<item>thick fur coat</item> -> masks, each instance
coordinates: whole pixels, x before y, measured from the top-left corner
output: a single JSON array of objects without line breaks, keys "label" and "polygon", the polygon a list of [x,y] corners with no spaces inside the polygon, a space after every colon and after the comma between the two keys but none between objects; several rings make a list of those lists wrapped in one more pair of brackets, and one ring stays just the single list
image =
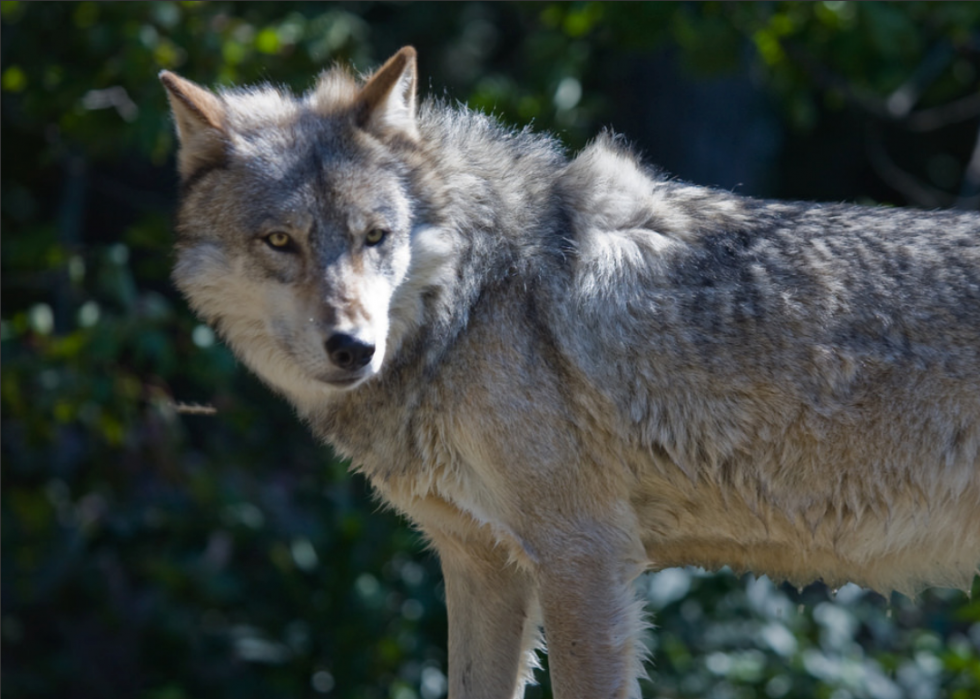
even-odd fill
[{"label": "thick fur coat", "polygon": [[333,69],[301,98],[267,87],[213,93],[168,72],[162,73],[179,130],[182,185],[176,282],[199,314],[213,324],[246,364],[294,403],[300,415],[430,538],[442,561],[449,612],[450,697],[521,697],[543,629],[557,698],[636,697],[641,669],[643,613],[630,584],[643,569],[680,565],[729,566],[792,581],[855,582],[881,590],[969,585],[980,561],[980,215],[761,201],[670,180],[643,165],[618,139],[605,134],[571,160],[549,136],[512,131],[486,116],[433,101],[416,108],[415,52],[404,48],[365,82]]}]

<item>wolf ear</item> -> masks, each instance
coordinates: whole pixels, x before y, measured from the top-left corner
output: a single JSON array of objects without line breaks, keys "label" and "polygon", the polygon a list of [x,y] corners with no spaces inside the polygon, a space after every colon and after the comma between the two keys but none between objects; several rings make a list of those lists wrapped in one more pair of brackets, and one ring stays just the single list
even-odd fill
[{"label": "wolf ear", "polygon": [[178,157],[178,170],[182,179],[186,180],[195,172],[202,168],[212,166],[224,158],[226,140],[224,104],[215,94],[202,87],[171,72],[164,70],[158,76],[165,86],[177,129],[180,146]]},{"label": "wolf ear", "polygon": [[384,134],[394,131],[408,136],[414,140],[418,138],[415,109],[416,105],[416,85],[417,81],[416,50],[408,45],[400,50],[369,78],[357,97],[357,117],[359,125],[375,133]]}]

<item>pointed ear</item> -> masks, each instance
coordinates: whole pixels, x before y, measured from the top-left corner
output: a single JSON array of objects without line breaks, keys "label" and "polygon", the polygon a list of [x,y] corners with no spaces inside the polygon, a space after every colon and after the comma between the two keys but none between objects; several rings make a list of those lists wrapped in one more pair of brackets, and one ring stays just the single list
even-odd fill
[{"label": "pointed ear", "polygon": [[177,129],[180,146],[178,154],[178,172],[185,181],[202,168],[211,167],[222,161],[225,155],[226,138],[225,123],[225,106],[215,94],[202,87],[171,72],[165,70],[160,72],[159,77],[166,89]]},{"label": "pointed ear", "polygon": [[407,45],[390,58],[382,67],[371,76],[358,95],[358,124],[368,130],[381,134],[397,132],[408,136],[414,140],[418,138],[415,109],[417,76],[416,61],[416,50]]}]

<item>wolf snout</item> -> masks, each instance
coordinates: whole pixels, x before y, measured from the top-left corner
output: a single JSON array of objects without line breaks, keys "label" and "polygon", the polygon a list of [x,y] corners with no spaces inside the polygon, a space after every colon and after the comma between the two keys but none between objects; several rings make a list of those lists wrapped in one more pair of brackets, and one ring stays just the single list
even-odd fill
[{"label": "wolf snout", "polygon": [[341,369],[351,371],[359,369],[367,365],[371,360],[375,352],[375,346],[346,333],[337,332],[331,335],[325,342],[326,351],[332,363]]}]

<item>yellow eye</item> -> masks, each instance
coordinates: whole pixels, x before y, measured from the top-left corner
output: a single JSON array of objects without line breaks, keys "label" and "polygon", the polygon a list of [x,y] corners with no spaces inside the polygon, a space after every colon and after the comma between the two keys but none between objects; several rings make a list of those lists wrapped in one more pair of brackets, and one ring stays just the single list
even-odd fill
[{"label": "yellow eye", "polygon": [[387,234],[387,230],[376,228],[368,231],[365,237],[365,244],[368,246],[375,246],[382,242]]},{"label": "yellow eye", "polygon": [[289,248],[292,244],[293,241],[289,235],[280,231],[276,231],[269,234],[265,237],[265,240],[270,247],[281,250]]}]

